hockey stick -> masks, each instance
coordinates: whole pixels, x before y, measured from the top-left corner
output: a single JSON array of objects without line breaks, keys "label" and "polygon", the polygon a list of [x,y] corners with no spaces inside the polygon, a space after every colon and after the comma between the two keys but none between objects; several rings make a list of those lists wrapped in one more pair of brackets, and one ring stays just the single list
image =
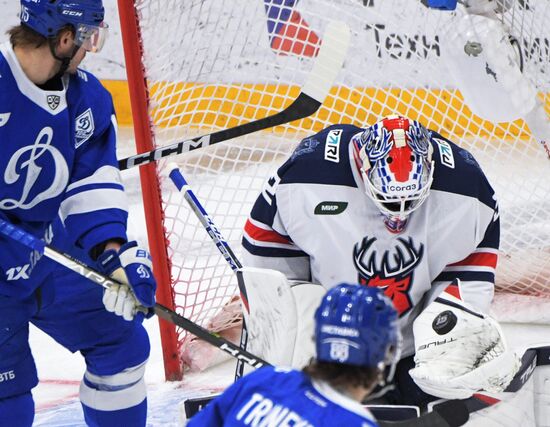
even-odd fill
[{"label": "hockey stick", "polygon": [[469,420],[469,414],[466,406],[461,400],[449,400],[434,408],[432,412],[425,413],[417,418],[399,421],[378,421],[379,427],[458,427],[463,425]]},{"label": "hockey stick", "polygon": [[184,198],[211,238],[234,272],[242,268],[242,264],[241,264],[232,250],[215,225],[211,218],[197,198],[178,168],[176,164],[169,164],[169,177],[177,188],[183,195]]},{"label": "hockey stick", "polygon": [[[177,165],[171,164],[169,167],[169,176],[174,184],[183,195],[184,198],[211,238],[234,272],[242,268],[242,265],[204,208],[181,173]],[[248,339],[248,330],[243,317],[240,345],[241,349],[246,350]],[[248,307],[246,288],[243,282],[239,279],[238,281],[241,298],[244,302]],[[241,361],[237,361],[235,376],[235,381],[242,377],[244,370],[244,363]]]},{"label": "hockey stick", "polygon": [[[45,242],[20,228],[13,225],[4,220],[0,219],[0,233],[44,255],[48,258],[64,266],[80,275],[105,288],[115,285],[120,285],[121,283],[100,273],[89,266],[71,256],[45,244]],[[270,364],[265,361],[223,338],[215,334],[164,306],[158,303],[152,308],[157,316],[182,328],[210,344],[219,348],[233,357],[244,362],[255,368],[259,368]]]},{"label": "hockey stick", "polygon": [[349,45],[350,33],[348,26],[341,22],[332,21],[328,26],[325,32],[324,37],[312,70],[298,97],[288,106],[276,114],[230,128],[160,147],[151,151],[131,156],[119,161],[119,169],[124,170],[136,166],[141,166],[166,157],[183,153],[272,127],[284,124],[310,116],[318,110],[331,88],[332,84],[341,68]]}]

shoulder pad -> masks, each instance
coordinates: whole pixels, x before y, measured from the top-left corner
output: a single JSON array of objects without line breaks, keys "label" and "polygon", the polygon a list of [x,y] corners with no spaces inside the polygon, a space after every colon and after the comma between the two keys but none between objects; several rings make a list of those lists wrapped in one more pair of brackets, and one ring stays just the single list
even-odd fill
[{"label": "shoulder pad", "polygon": [[460,147],[446,138],[437,133],[432,131],[431,138],[434,150],[433,154],[434,168],[434,178],[432,186],[433,190],[440,190],[477,198],[483,203],[491,207],[495,207],[494,192],[478,162],[469,151]]},{"label": "shoulder pad", "polygon": [[302,140],[285,164],[279,169],[278,174],[281,179],[281,184],[298,183],[311,183],[356,186],[350,166],[348,147],[352,136],[363,129],[350,125],[334,125],[324,129],[318,133]]}]

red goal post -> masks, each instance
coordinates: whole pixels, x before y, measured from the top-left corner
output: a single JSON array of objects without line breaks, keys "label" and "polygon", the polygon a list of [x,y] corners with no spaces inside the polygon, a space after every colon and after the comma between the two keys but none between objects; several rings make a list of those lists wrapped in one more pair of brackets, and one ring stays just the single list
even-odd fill
[{"label": "red goal post", "polygon": [[[223,2],[216,0],[118,0],[138,153],[270,115],[288,105],[297,95],[312,66],[312,58],[330,19],[347,22],[352,30],[352,44],[341,73],[320,111],[308,118],[172,158],[176,160],[197,195],[238,256],[243,224],[266,176],[283,161],[300,139],[332,123],[350,123],[363,126],[373,123],[381,116],[396,112],[416,119],[473,152],[497,191],[501,207],[502,229],[502,251],[497,272],[497,291],[550,297],[550,162],[522,119],[507,123],[492,123],[475,116],[465,104],[459,91],[455,89],[440,55],[440,38],[457,14],[426,9],[419,0],[234,0]],[[235,277],[194,216],[163,175],[163,161],[140,168],[149,243],[159,284],[158,301],[200,324],[221,329],[236,321],[231,314],[220,321],[219,311],[228,305],[238,290]],[[506,0],[507,10],[494,15],[522,47],[524,75],[534,84],[547,113],[550,109],[550,27],[550,4],[545,0]],[[161,331],[167,379],[182,378],[182,356],[191,337],[161,320]]]}]

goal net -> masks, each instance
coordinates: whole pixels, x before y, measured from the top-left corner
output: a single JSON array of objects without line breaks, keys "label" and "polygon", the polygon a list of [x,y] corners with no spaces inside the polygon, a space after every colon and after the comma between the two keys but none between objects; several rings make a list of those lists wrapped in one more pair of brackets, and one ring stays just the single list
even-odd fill
[{"label": "goal net", "polygon": [[[474,153],[500,198],[502,231],[497,280],[497,291],[550,297],[550,161],[544,146],[534,139],[523,120],[506,123],[490,123],[473,114],[452,82],[441,56],[441,36],[452,24],[458,13],[429,10],[416,0],[137,0],[133,2],[118,0],[139,152],[236,125],[277,113],[296,98],[310,71],[325,29],[331,20],[341,20],[351,27],[351,44],[343,67],[326,101],[316,114],[305,119],[172,157],[227,241],[239,257],[243,225],[266,177],[284,160],[302,138],[336,122],[367,126],[390,114],[398,113],[419,121]],[[237,286],[235,275],[170,180],[164,176],[166,165],[164,161],[142,168],[142,182],[149,240],[160,288],[159,301],[199,324],[215,330],[224,330],[235,322]],[[550,3],[546,0],[494,0],[500,11],[495,16],[518,42],[523,58],[523,72],[535,86],[546,111],[550,111]],[[161,330],[168,379],[180,377],[182,355],[192,337],[163,323]]]}]

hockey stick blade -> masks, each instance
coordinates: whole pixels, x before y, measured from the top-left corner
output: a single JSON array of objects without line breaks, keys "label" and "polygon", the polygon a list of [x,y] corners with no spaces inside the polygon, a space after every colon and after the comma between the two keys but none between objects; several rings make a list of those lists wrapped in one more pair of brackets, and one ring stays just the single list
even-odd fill
[{"label": "hockey stick blade", "polygon": [[[102,274],[79,260],[52,247],[46,244],[40,239],[15,226],[4,220],[0,220],[0,233],[28,247],[41,253],[50,259],[58,263],[97,284],[105,288],[115,285],[121,285],[121,283],[113,279]],[[258,357],[242,349],[238,346],[227,340],[211,332],[199,325],[160,304],[156,303],[153,309],[155,314],[163,319],[172,323],[186,330],[199,338],[220,349],[235,358],[244,362],[255,368],[259,368],[270,364]],[[148,309],[144,307],[139,311],[147,311]]]},{"label": "hockey stick blade", "polygon": [[338,73],[342,67],[350,41],[350,31],[348,26],[341,22],[332,21],[327,27],[315,63],[307,81],[304,85],[300,94],[291,104],[281,111],[273,115],[250,122],[202,136],[182,141],[161,147],[151,151],[128,157],[119,161],[119,170],[125,170],[135,166],[141,166],[169,156],[176,155],[225,141],[265,129],[284,124],[310,116],[318,110],[327,96]]}]

